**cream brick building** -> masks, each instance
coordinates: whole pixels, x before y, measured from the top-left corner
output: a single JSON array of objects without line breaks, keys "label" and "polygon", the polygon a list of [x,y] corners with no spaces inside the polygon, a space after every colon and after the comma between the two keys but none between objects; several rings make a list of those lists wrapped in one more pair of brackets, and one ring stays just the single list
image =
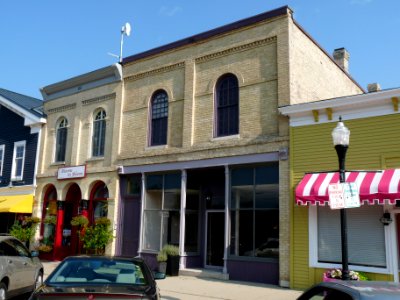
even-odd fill
[{"label": "cream brick building", "polygon": [[[124,91],[120,147],[118,153],[121,181],[121,233],[118,246],[122,254],[138,253],[155,265],[154,256],[165,243],[180,245],[181,272],[193,268],[207,268],[219,270],[225,276],[234,279],[288,285],[290,256],[289,207],[289,164],[288,159],[289,139],[287,118],[278,115],[279,106],[345,95],[364,93],[361,87],[292,19],[292,12],[286,6],[123,59]],[[238,104],[238,130],[224,135],[218,132],[223,113],[219,105],[221,84],[226,77],[237,78]],[[154,102],[160,90],[168,97],[166,142],[152,146]],[[132,188],[133,183],[137,188],[135,193]],[[340,64],[347,61],[342,58]]]},{"label": "cream brick building", "polygon": [[[47,115],[48,122],[41,139],[40,163],[38,167],[37,176],[36,200],[34,204],[33,215],[41,217],[43,221],[40,230],[40,245],[47,245],[53,248],[50,253],[42,253],[42,257],[50,259],[61,259],[67,255],[76,254],[80,252],[76,230],[70,223],[74,216],[82,214],[87,216],[92,223],[96,217],[106,216],[113,220],[118,197],[118,178],[115,165],[116,149],[113,145],[118,143],[119,136],[120,120],[119,106],[121,95],[121,87],[122,71],[120,65],[113,65],[57,83],[44,87],[41,91],[44,98],[44,110]],[[57,218],[57,224],[47,224],[45,220],[52,216]],[[96,123],[100,123],[105,132],[96,131]],[[93,139],[99,135],[101,142]]]},{"label": "cream brick building", "polygon": [[[45,203],[49,202],[49,187],[56,191],[59,204],[78,203],[80,190],[82,199],[109,204],[107,216],[113,220],[116,238],[107,252],[125,255],[140,255],[156,268],[155,256],[165,244],[176,244],[180,251],[180,270],[183,274],[194,268],[210,269],[232,279],[262,282],[288,286],[290,277],[289,186],[289,128],[287,118],[278,114],[278,107],[291,104],[362,93],[362,89],[294,20],[288,6],[271,11],[141,53],[125,58],[122,62],[123,78],[109,74],[110,82],[96,75],[100,70],[56,84],[52,97],[44,103],[48,117],[48,127],[44,139],[42,161],[39,171],[36,209],[41,215]],[[54,160],[57,132],[63,117],[67,118],[69,123],[65,166],[86,166],[86,177],[61,180],[54,175],[59,166]],[[93,119],[100,108],[106,112],[106,143],[103,157],[92,158]],[[107,187],[108,196],[98,199],[93,196],[99,182]],[[80,81],[85,82],[88,89],[80,89]],[[67,192],[72,188],[76,196],[71,198]],[[81,204],[84,213],[95,214],[85,209],[86,204]],[[58,222],[56,226],[61,234],[64,228]],[[51,94],[52,85],[44,89]],[[93,81],[99,83],[92,88]]]}]

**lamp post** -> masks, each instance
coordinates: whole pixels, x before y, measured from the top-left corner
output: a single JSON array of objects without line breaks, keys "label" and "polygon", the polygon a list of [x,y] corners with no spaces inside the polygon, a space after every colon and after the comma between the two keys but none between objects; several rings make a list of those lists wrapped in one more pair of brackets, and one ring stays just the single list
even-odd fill
[{"label": "lamp post", "polygon": [[[339,164],[340,183],[345,183],[345,158],[349,143],[350,130],[344,126],[340,116],[339,121],[337,125],[332,132],[333,143],[336,150],[338,156]],[[346,211],[345,208],[340,209],[341,231],[341,240],[342,262],[342,280],[349,280],[348,256],[347,233]]]}]

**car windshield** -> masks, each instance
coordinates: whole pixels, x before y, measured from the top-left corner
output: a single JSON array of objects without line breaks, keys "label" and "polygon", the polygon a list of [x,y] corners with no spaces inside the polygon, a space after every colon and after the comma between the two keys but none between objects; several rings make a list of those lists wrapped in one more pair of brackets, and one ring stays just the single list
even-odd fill
[{"label": "car windshield", "polygon": [[145,277],[142,264],[133,261],[108,258],[75,258],[73,259],[65,259],[60,265],[49,277],[46,281],[49,284],[68,284],[72,283],[87,284],[91,284],[132,285],[146,285],[147,281]]}]

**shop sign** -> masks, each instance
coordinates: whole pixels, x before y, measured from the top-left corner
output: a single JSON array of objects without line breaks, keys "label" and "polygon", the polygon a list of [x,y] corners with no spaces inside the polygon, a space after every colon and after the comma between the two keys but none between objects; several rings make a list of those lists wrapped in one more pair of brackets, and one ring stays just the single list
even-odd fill
[{"label": "shop sign", "polygon": [[331,209],[351,208],[360,207],[360,201],[358,189],[356,183],[352,182],[350,183],[341,183],[331,184],[328,186],[329,204]]},{"label": "shop sign", "polygon": [[60,180],[70,179],[77,178],[82,178],[86,176],[86,166],[84,165],[80,166],[69,167],[59,168],[57,174],[57,179]]}]

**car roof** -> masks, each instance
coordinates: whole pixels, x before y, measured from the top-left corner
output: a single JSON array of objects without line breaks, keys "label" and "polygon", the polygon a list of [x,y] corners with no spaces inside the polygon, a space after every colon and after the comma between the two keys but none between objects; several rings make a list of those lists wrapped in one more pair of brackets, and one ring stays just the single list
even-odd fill
[{"label": "car roof", "polygon": [[[400,294],[400,283],[395,282],[381,281],[363,281],[349,280],[345,281],[341,280],[337,280],[333,282],[323,282],[318,285],[322,286],[336,288],[350,288],[357,291],[361,297],[361,299],[380,299],[384,295],[388,297],[383,299],[397,299],[398,299]],[[394,296],[393,298],[390,296]]]}]

